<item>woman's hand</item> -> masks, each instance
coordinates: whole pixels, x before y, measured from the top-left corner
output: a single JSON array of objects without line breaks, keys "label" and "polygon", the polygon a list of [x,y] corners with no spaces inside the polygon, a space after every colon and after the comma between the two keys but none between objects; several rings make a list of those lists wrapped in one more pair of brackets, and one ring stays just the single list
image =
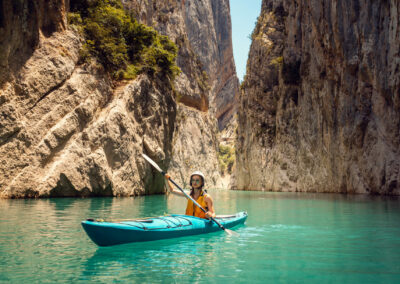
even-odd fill
[{"label": "woman's hand", "polygon": [[166,175],[164,175],[167,182],[168,187],[170,192],[173,192],[174,190],[172,185],[169,179],[170,179],[170,175],[166,173],[164,174]]},{"label": "woman's hand", "polygon": [[216,214],[213,212],[207,211],[205,214],[206,217],[209,218],[215,218]]}]

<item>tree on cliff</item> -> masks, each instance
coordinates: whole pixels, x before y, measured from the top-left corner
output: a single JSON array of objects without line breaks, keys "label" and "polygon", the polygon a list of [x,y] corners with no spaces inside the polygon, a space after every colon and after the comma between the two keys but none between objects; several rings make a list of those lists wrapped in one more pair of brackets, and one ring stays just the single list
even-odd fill
[{"label": "tree on cliff", "polygon": [[152,28],[142,24],[138,23],[134,16],[124,9],[120,0],[87,0],[83,1],[71,1],[70,6],[69,23],[80,28],[86,40],[81,52],[81,59],[84,61],[94,56],[107,68],[115,79],[131,79],[141,72],[145,72],[152,75],[156,74],[160,74],[167,77],[172,80],[180,71],[175,62],[178,50],[175,44],[166,36],[162,36]]}]

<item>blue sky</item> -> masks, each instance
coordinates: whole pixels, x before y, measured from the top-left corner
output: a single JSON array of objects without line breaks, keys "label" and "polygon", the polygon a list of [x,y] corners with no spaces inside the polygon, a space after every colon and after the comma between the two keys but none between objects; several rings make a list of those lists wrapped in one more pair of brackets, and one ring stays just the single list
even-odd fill
[{"label": "blue sky", "polygon": [[246,71],[246,65],[251,41],[249,37],[254,29],[257,18],[260,13],[262,0],[230,0],[231,17],[232,25],[232,36],[233,50],[237,73],[239,80],[242,81]]}]

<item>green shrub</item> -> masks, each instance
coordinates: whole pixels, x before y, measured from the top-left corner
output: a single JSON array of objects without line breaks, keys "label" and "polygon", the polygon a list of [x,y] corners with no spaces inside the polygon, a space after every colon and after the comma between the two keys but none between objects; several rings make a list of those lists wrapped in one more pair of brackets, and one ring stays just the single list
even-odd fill
[{"label": "green shrub", "polygon": [[197,78],[197,82],[201,90],[204,92],[208,91],[210,88],[209,83],[208,85],[209,79],[208,75],[206,71],[202,71],[200,76],[198,77]]},{"label": "green shrub", "polygon": [[83,23],[81,16],[79,13],[75,13],[71,12],[72,13],[68,13],[68,18],[67,16],[68,24],[73,25],[82,25]]},{"label": "green shrub", "polygon": [[125,11],[120,0],[71,0],[71,13],[69,13],[69,23],[82,26],[85,34],[86,42],[83,46],[81,52],[81,60],[87,60],[89,55],[94,56],[99,60],[112,75],[116,79],[132,79],[138,74],[142,72],[165,75],[172,80],[180,71],[175,62],[178,50],[175,44],[166,36],[159,35],[153,28],[138,23],[136,19]]},{"label": "green shrub", "polygon": [[221,173],[224,174],[227,169],[229,174],[233,173],[232,172],[232,169],[235,162],[235,150],[234,148],[227,145],[219,145],[218,157],[220,168]]},{"label": "green shrub", "polygon": [[147,68],[153,67],[156,73],[160,72],[173,78],[180,72],[179,68],[175,64],[175,59],[177,55],[177,49],[175,45],[165,36],[160,36],[155,39],[153,43],[150,47],[145,49],[143,56],[143,60],[144,64]]},{"label": "green shrub", "polygon": [[270,60],[270,63],[271,65],[280,66],[283,64],[283,56],[279,56],[281,57],[277,57]]},{"label": "green shrub", "polygon": [[135,65],[131,64],[127,66],[126,70],[123,74],[123,78],[126,79],[134,79],[138,73],[138,69]]},{"label": "green shrub", "polygon": [[226,170],[227,166],[223,159],[222,159],[220,156],[218,160],[219,162],[220,170],[221,174],[224,174]]}]

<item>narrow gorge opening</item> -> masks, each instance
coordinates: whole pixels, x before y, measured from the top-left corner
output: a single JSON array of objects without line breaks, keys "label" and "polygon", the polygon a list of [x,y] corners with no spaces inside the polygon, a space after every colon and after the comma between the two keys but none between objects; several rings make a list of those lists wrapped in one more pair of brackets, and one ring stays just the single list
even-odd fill
[{"label": "narrow gorge opening", "polygon": [[230,4],[232,27],[232,41],[234,57],[236,68],[237,75],[241,84],[246,74],[246,68],[248,57],[250,47],[252,40],[251,36],[256,25],[259,16],[261,11],[262,0],[243,1],[241,0],[230,0]]}]

